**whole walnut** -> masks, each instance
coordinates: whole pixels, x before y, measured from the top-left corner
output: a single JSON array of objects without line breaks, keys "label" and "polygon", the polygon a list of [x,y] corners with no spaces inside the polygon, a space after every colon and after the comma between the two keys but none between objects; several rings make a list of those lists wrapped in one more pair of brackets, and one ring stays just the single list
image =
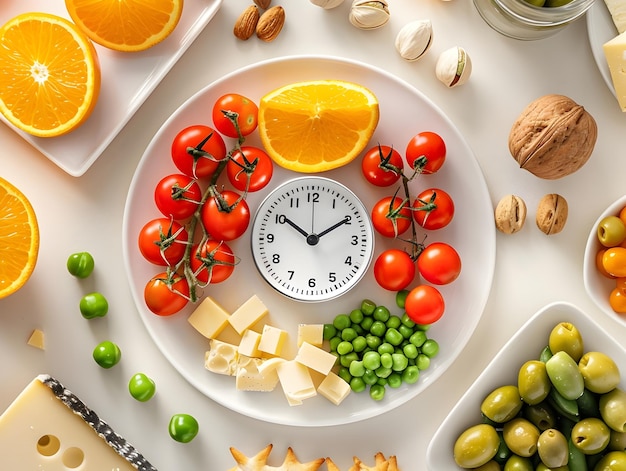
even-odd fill
[{"label": "whole walnut", "polygon": [[597,126],[593,117],[580,105],[564,95],[551,94],[536,99],[526,107],[512,126],[508,141],[510,153],[522,168],[541,178],[548,179],[557,179],[573,173],[583,166],[591,156],[597,137]]}]

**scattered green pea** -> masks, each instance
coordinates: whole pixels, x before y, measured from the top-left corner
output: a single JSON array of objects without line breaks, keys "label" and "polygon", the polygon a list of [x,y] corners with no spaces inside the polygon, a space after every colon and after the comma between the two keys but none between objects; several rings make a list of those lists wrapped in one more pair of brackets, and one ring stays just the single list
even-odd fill
[{"label": "scattered green pea", "polygon": [[187,443],[193,440],[197,435],[199,431],[199,425],[196,419],[192,416],[188,414],[174,414],[170,420],[168,429],[171,438],[178,442]]},{"label": "scattered green pea", "polygon": [[145,402],[151,399],[154,395],[156,391],[156,387],[154,381],[146,375],[142,373],[137,373],[130,379],[129,384],[129,391],[132,397],[141,402]]},{"label": "scattered green pea", "polygon": [[80,300],[79,307],[82,316],[86,319],[92,319],[98,317],[104,317],[108,311],[108,301],[101,293],[95,292],[86,295]]},{"label": "scattered green pea", "polygon": [[396,293],[396,297],[395,299],[397,307],[401,309],[404,309],[406,299],[409,293],[409,290],[403,290],[399,291]]},{"label": "scattered green pea", "polygon": [[93,256],[87,252],[79,252],[70,255],[68,258],[66,263],[67,269],[72,276],[83,279],[89,277],[94,270],[95,264]]},{"label": "scattered green pea", "polygon": [[103,341],[94,348],[92,356],[96,363],[103,368],[108,369],[116,365],[121,360],[121,351],[117,344],[110,341]]}]

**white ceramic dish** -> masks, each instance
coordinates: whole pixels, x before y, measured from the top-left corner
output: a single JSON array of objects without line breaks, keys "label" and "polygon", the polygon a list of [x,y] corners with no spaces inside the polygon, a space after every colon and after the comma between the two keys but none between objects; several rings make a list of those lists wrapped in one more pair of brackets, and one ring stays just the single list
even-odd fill
[{"label": "white ceramic dish", "polygon": [[[221,5],[222,0],[186,1],[179,24],[169,37],[161,43],[146,51],[135,53],[121,53],[96,45],[102,72],[102,82],[100,95],[96,107],[86,123],[79,128],[63,136],[52,138],[38,138],[21,131],[11,125],[0,115],[1,119],[34,147],[70,175],[77,177],[83,175],[104,151],[199,34],[209,22]],[[40,11],[55,14],[70,19],[63,0],[21,0],[17,2],[4,2],[0,10],[0,24],[4,23],[18,14],[33,11]]]},{"label": "white ceramic dish", "polygon": [[609,12],[603,0],[596,0],[590,9],[586,13],[587,30],[592,53],[598,68],[605,82],[613,94],[615,93],[610,72],[603,50],[603,44],[613,38],[618,34]]},{"label": "white ceramic dish", "polygon": [[598,218],[591,226],[585,249],[583,265],[583,277],[585,289],[592,300],[604,313],[626,327],[626,315],[617,314],[611,307],[609,303],[609,295],[615,286],[615,281],[608,278],[600,274],[596,268],[595,258],[598,250],[602,249],[597,237],[597,226],[604,217],[611,215],[618,215],[621,209],[626,206],[626,196],[622,196],[609,206]]},{"label": "white ceramic dish", "polygon": [[[527,360],[537,358],[542,349],[546,346],[550,331],[558,323],[564,321],[574,323],[582,333],[585,351],[597,350],[611,356],[619,365],[626,361],[626,352],[620,344],[603,330],[587,315],[572,304],[558,302],[547,305],[530,318],[514,336],[509,340],[454,407],[435,434],[427,450],[427,466],[430,471],[461,469],[456,464],[453,458],[453,446],[458,436],[467,428],[481,422],[480,406],[485,396],[497,387],[508,384],[516,384],[519,368]],[[622,389],[626,384],[626,380],[623,376],[620,385]]]},{"label": "white ceramic dish", "polygon": [[[164,124],[146,150],[132,181],[125,210],[123,228],[123,248],[131,289],[140,315],[153,339],[166,357],[188,381],[213,400],[239,413],[274,423],[305,426],[321,426],[352,422],[381,414],[413,398],[435,381],[461,352],[479,321],[491,287],[495,258],[495,234],[488,191],[479,165],[460,133],[435,105],[413,87],[383,71],[357,62],[327,57],[284,57],[252,65],[228,75],[195,94]],[[157,317],[146,309],[143,298],[144,284],[159,271],[143,260],[137,248],[136,238],[143,224],[158,214],[153,201],[153,188],[163,176],[176,171],[169,154],[171,141],[178,131],[191,124],[205,123],[211,125],[208,110],[218,97],[227,92],[241,93],[256,101],[264,94],[282,85],[297,81],[329,78],[355,81],[371,89],[379,98],[381,121],[371,143],[389,143],[403,150],[412,136],[426,129],[440,133],[447,143],[448,155],[445,165],[436,175],[425,176],[411,185],[432,185],[448,189],[456,202],[456,217],[449,226],[429,236],[429,241],[447,240],[457,248],[463,261],[463,272],[455,282],[442,288],[447,304],[447,313],[428,333],[440,343],[440,354],[432,360],[430,369],[422,372],[419,383],[388,391],[383,402],[375,402],[366,394],[352,394],[338,408],[319,395],[296,407],[290,407],[279,388],[271,393],[236,392],[233,378],[212,374],[204,369],[203,359],[209,343],[190,327],[186,320],[191,308],[169,318]],[[265,283],[255,269],[250,253],[249,228],[242,238],[229,244],[241,259],[232,277],[208,292],[230,312],[252,295],[257,293],[270,310],[269,322],[290,331],[293,345],[298,324],[331,322],[334,315],[357,308],[365,297],[393,308],[394,295],[377,287],[370,269],[363,280],[347,294],[335,300],[320,304],[299,303],[282,296]],[[355,163],[323,174],[349,186],[369,208],[383,195],[392,194],[393,190],[372,188],[361,176],[359,163]],[[275,184],[298,175],[276,166],[272,183],[263,191],[249,195],[248,202],[253,212],[262,199]],[[377,253],[386,242],[376,239]],[[249,142],[258,144],[254,136]]]}]

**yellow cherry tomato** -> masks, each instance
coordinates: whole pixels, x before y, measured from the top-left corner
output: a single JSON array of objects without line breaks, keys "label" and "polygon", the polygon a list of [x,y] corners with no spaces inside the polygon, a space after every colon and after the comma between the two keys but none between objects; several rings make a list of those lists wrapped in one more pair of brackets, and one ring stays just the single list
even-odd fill
[{"label": "yellow cherry tomato", "polygon": [[618,217],[626,224],[626,206],[620,210]]},{"label": "yellow cherry tomato", "polygon": [[612,247],[607,249],[602,258],[602,264],[605,270],[610,274],[616,277],[626,277],[626,248],[622,247]]},{"label": "yellow cherry tomato", "polygon": [[617,313],[623,314],[626,313],[626,292],[622,289],[616,287],[611,291],[609,298],[609,303],[612,309]]},{"label": "yellow cherry tomato", "polygon": [[600,274],[608,278],[612,279],[616,278],[605,270],[603,263],[603,257],[607,249],[605,248],[598,250],[595,261],[596,267],[596,268]]}]

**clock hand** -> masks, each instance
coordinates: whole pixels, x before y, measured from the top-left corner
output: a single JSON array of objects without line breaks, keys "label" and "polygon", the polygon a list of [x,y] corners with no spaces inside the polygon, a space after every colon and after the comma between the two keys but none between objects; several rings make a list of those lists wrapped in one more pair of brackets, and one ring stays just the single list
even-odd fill
[{"label": "clock hand", "polygon": [[333,225],[316,235],[319,238],[328,233],[349,222],[350,218],[349,217],[345,217],[345,218]]},{"label": "clock hand", "polygon": [[301,234],[305,237],[309,237],[309,234],[286,216],[283,216],[285,223],[286,223],[292,227]]}]

